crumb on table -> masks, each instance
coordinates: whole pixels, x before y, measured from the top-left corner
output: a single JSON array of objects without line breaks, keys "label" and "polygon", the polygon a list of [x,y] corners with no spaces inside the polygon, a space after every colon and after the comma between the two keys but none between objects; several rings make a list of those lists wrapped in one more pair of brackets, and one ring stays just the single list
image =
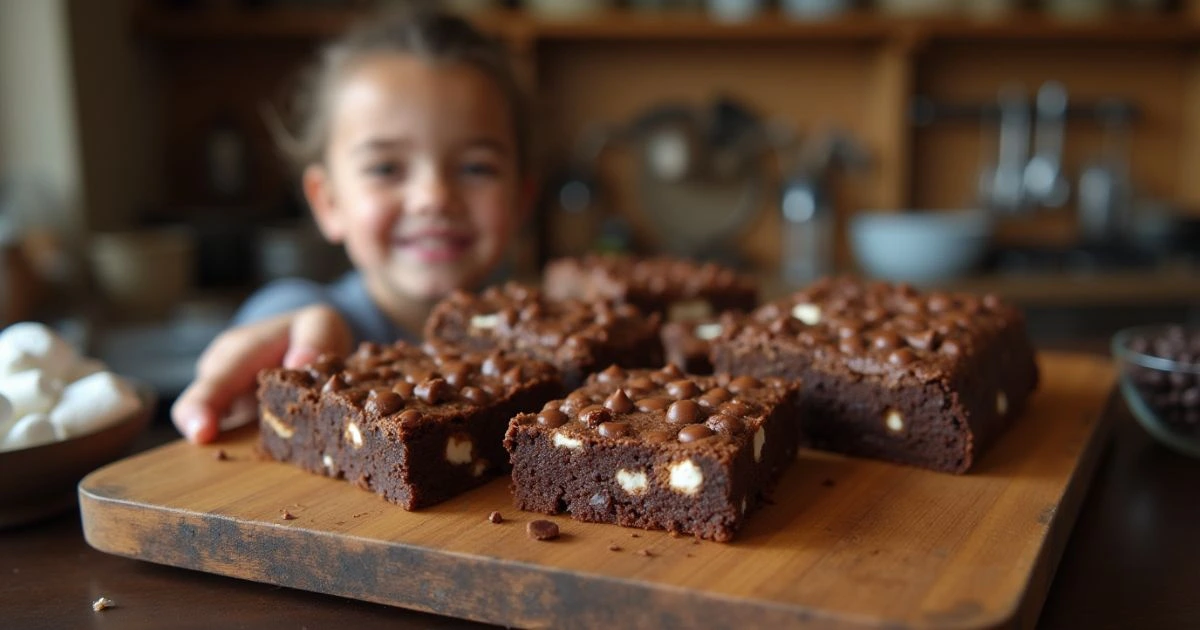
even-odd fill
[{"label": "crumb on table", "polygon": [[92,603],[92,608],[94,612],[100,612],[116,606],[115,601],[102,596]]}]

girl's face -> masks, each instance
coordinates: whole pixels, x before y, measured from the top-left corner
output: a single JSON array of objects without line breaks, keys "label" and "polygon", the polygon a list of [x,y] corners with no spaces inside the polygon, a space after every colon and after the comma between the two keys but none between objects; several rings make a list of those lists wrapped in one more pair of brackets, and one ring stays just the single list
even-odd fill
[{"label": "girl's face", "polygon": [[518,162],[511,113],[503,93],[482,72],[462,64],[431,65],[411,55],[383,54],[360,60],[335,87],[330,102],[329,142],[324,165],[310,167],[305,174],[305,190],[323,234],[333,242],[344,243],[353,264],[363,273],[371,293],[388,310],[412,300],[428,301],[440,298],[455,288],[473,288],[483,281],[500,260],[518,222]]}]

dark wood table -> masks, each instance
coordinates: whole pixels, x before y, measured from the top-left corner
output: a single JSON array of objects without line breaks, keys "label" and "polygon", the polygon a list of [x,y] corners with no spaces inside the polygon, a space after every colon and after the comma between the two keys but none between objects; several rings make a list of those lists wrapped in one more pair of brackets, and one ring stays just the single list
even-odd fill
[{"label": "dark wood table", "polygon": [[[473,627],[469,622],[151,564],[103,554],[88,547],[82,536],[77,512],[46,522],[0,533],[0,627],[11,628],[404,628]],[[1200,628],[1200,512],[1200,462],[1182,457],[1153,442],[1122,408],[1046,600],[1038,627],[1045,628]],[[157,424],[139,445],[145,447],[176,437],[169,425]],[[102,594],[118,603],[117,607],[97,614],[90,604]]]}]

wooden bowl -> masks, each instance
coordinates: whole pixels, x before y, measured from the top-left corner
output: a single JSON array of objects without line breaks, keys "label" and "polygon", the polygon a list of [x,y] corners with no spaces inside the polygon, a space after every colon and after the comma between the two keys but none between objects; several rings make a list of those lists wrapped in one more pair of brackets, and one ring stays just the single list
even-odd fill
[{"label": "wooden bowl", "polygon": [[13,527],[50,517],[72,508],[77,500],[77,484],[86,474],[125,455],[134,441],[146,428],[153,416],[156,397],[149,386],[138,384],[137,389],[143,405],[126,419],[96,433],[24,449],[0,453],[0,528]]}]

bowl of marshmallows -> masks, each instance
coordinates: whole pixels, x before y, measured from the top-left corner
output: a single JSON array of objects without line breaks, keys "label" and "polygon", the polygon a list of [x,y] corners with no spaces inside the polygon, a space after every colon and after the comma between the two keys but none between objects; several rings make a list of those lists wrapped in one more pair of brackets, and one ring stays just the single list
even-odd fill
[{"label": "bowl of marshmallows", "polygon": [[24,321],[0,330],[0,527],[17,525],[49,516],[74,506],[77,482],[89,472],[122,456],[150,421],[155,398],[149,389],[109,372],[102,362],[84,357],[46,325]]}]

